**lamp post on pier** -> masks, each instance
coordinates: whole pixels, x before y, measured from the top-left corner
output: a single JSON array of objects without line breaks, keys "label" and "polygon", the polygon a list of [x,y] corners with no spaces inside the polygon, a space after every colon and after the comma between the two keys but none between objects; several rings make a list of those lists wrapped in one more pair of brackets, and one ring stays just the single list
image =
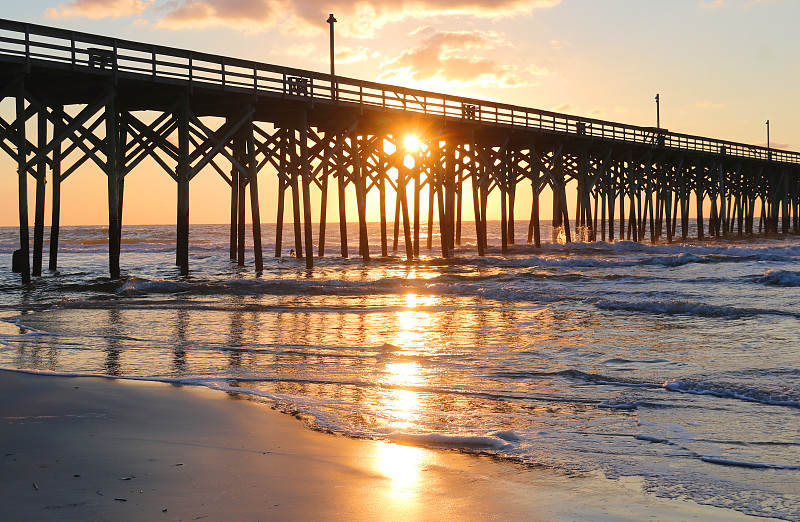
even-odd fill
[{"label": "lamp post on pier", "polygon": [[657,129],[660,129],[660,95],[657,93],[655,97],[657,112]]},{"label": "lamp post on pier", "polygon": [[768,160],[771,160],[770,141],[770,123],[768,119],[766,122],[767,142],[767,148]]},{"label": "lamp post on pier", "polygon": [[326,22],[330,25],[330,67],[331,71],[330,75],[331,95],[332,100],[337,100],[337,91],[335,77],[334,45],[334,25],[337,21],[332,12]]}]

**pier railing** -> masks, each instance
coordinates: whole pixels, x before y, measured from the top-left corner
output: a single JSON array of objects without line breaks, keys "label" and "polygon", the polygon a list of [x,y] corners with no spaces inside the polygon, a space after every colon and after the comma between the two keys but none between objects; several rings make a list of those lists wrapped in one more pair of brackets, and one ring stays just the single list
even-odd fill
[{"label": "pier railing", "polygon": [[333,104],[411,113],[478,124],[557,133],[603,140],[785,163],[800,164],[800,153],[678,133],[651,127],[643,127],[470,98],[454,96],[366,81],[305,70],[157,45],[148,44],[37,25],[0,19],[0,61],[19,63],[28,69],[33,65],[94,72],[118,78],[142,79],[215,89],[297,99],[307,98],[311,103]]}]

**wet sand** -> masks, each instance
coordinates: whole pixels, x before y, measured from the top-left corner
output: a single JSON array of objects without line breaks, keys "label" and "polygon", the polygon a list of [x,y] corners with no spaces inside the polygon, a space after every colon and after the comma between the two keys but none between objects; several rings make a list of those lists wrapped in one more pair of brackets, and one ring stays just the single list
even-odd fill
[{"label": "wet sand", "polygon": [[116,379],[35,375],[0,370],[0,518],[11,520],[381,520],[724,520],[749,519],[737,512],[660,498],[641,492],[636,478],[613,481],[598,477],[528,467],[453,451],[425,449],[377,441],[359,440],[308,430],[299,420],[271,409],[265,404],[205,388]]}]

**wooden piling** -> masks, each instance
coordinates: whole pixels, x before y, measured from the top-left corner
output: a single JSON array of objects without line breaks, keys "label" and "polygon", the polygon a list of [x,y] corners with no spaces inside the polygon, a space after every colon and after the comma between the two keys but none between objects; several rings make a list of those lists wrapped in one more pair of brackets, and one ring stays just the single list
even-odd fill
[{"label": "wooden piling", "polygon": [[[56,271],[59,245],[60,217],[61,191],[61,143],[58,141],[54,143],[52,155],[53,162],[51,172],[52,179],[51,186],[52,202],[49,259],[49,271]],[[63,128],[63,111],[62,107],[57,105],[53,107],[53,114],[55,118],[55,122],[53,132],[54,136],[58,136],[61,132]]]},{"label": "wooden piling", "polygon": [[111,279],[120,278],[120,245],[121,241],[119,219],[119,184],[120,170],[118,164],[118,113],[116,101],[112,99],[106,106],[105,110],[106,132],[106,172],[108,188],[108,201],[109,223],[108,227],[109,241],[109,268]]},{"label": "wooden piling", "polygon": [[302,186],[303,196],[303,213],[306,259],[306,268],[310,269],[313,268],[313,230],[310,193],[311,175],[312,177],[308,147],[308,124],[306,110],[300,111],[300,153]]},{"label": "wooden piling", "polygon": [[400,199],[403,224],[404,240],[407,260],[412,261],[414,257],[414,249],[411,236],[407,190],[408,177],[407,172],[407,167],[400,165],[398,169],[398,188]]},{"label": "wooden piling", "polygon": [[255,141],[252,117],[248,121],[246,129],[247,167],[249,180],[250,192],[251,213],[253,233],[253,244],[255,264],[255,269],[257,273],[263,272],[263,257],[261,227],[260,208],[257,179],[257,167]]},{"label": "wooden piling", "polygon": [[460,247],[461,243],[462,215],[463,197],[462,193],[463,189],[463,172],[464,166],[463,161],[465,156],[463,145],[458,149],[459,157],[457,158],[456,169],[455,194],[456,199],[455,206],[455,245]]},{"label": "wooden piling", "polygon": [[25,95],[24,82],[21,76],[17,79],[16,92],[16,119],[17,131],[16,135],[17,141],[18,189],[18,199],[20,250],[19,258],[20,264],[17,268],[20,272],[23,284],[31,283],[30,258],[30,243],[29,238],[27,192],[27,141],[25,129],[27,118],[25,112]]},{"label": "wooden piling", "polygon": [[[278,258],[282,257],[282,242],[283,234],[286,191],[288,187],[287,179],[289,168],[287,160],[288,149],[287,151],[286,129],[281,129],[276,132],[280,141],[278,145],[279,155],[277,173],[278,181],[277,204],[276,229],[275,252],[275,257]],[[232,201],[232,213],[234,204]],[[232,223],[235,218],[232,217]],[[231,198],[235,198],[234,194]]]},{"label": "wooden piling", "polygon": [[[529,231],[528,243],[531,243],[531,231],[533,234],[533,243],[536,248],[541,248],[540,204],[540,172],[538,167],[531,172],[535,177],[532,183],[532,210]],[[533,159],[531,157],[531,165],[534,165]],[[533,156],[533,152],[531,149],[531,156]]]},{"label": "wooden piling", "polygon": [[[327,209],[328,189],[329,185],[330,165],[330,158],[326,156],[323,159],[321,187],[319,235],[318,246],[318,255],[320,258],[324,257],[325,253]],[[331,140],[327,132],[323,134],[323,140]]]},{"label": "wooden piling", "polygon": [[478,254],[482,258],[485,254],[483,232],[481,224],[481,199],[479,193],[483,178],[482,171],[482,165],[478,160],[477,144],[476,144],[474,131],[471,131],[470,138],[470,146],[472,155],[471,170],[471,179],[473,206],[474,219],[476,231],[476,239]]},{"label": "wooden piling", "polygon": [[[35,177],[36,185],[34,219],[33,267],[33,276],[37,277],[42,275],[43,255],[44,223],[45,199],[45,184],[46,178],[47,160],[46,156],[40,154],[36,167],[36,173]],[[39,110],[37,117],[38,131],[37,146],[40,150],[44,148],[47,141],[47,129],[46,106]]]},{"label": "wooden piling", "polygon": [[367,226],[366,217],[366,180],[367,174],[362,169],[362,154],[361,137],[356,133],[351,141],[351,155],[353,163],[353,174],[355,183],[358,215],[359,219],[359,252],[365,262],[370,258]]},{"label": "wooden piling", "polygon": [[432,164],[427,167],[427,183],[429,191],[427,225],[427,237],[426,246],[428,251],[432,250],[433,240],[433,231],[434,209],[435,200],[437,189],[436,173],[438,169],[437,165],[438,157],[434,155],[438,153],[438,148],[431,150],[429,145],[429,152]]},{"label": "wooden piling", "polygon": [[395,209],[393,225],[393,242],[392,249],[394,253],[398,250],[399,240],[400,215],[401,203],[400,199],[401,197],[399,189],[400,174],[398,169],[398,176],[397,189],[395,197]]},{"label": "wooden piling", "polygon": [[[248,173],[245,171],[240,171],[238,178],[239,180],[237,196],[237,209],[238,213],[237,220],[237,265],[241,267],[245,266],[246,234],[246,191],[248,183]],[[240,166],[246,165],[245,156],[245,139],[241,132],[236,133],[233,143],[234,157]]]},{"label": "wooden piling", "polygon": [[420,155],[418,151],[414,157],[413,180],[414,178],[414,199],[413,203],[414,207],[413,214],[413,254],[415,258],[419,258],[420,246],[420,239],[421,217],[420,215],[421,181]]},{"label": "wooden piling", "polygon": [[508,217],[507,200],[508,190],[507,186],[508,180],[508,163],[507,150],[501,150],[501,155],[502,161],[500,165],[495,165],[494,167],[500,198],[501,224],[500,222],[501,234],[501,253],[505,254],[508,253]]},{"label": "wooden piling", "polygon": [[[345,192],[347,181],[347,168],[344,161],[345,145],[343,144],[336,156],[337,160],[336,167],[338,202],[339,223],[340,233],[340,250],[342,258],[348,258],[349,254],[348,249],[348,245]],[[343,135],[342,139],[346,139]]]},{"label": "wooden piling", "polygon": [[190,159],[189,149],[190,143],[190,103],[188,93],[182,96],[177,117],[178,121],[178,144],[179,156],[177,172],[177,237],[176,262],[182,275],[188,275],[189,266],[188,261],[189,235],[189,181]]},{"label": "wooden piling", "polygon": [[293,209],[294,239],[294,243],[295,257],[299,258],[303,257],[302,225],[301,216],[300,188],[298,180],[301,170],[301,165],[298,164],[296,130],[293,128],[288,128],[288,149],[290,157],[288,164],[288,177],[291,188]]},{"label": "wooden piling", "polygon": [[[232,163],[230,174],[230,187],[231,191],[230,206],[230,259],[233,261],[238,259],[238,216],[239,212],[238,208],[239,198],[239,179],[240,175],[238,166]],[[278,203],[278,219],[277,223],[282,223],[283,215],[283,201],[282,192],[279,188]],[[280,257],[280,247],[276,246],[276,257]],[[277,233],[279,237],[282,231],[282,227],[278,224]],[[276,245],[280,244],[280,238],[276,238]]]},{"label": "wooden piling", "polygon": [[[378,178],[379,204],[380,222],[381,252],[382,257],[388,257],[387,215],[386,202],[386,188],[387,166],[383,159],[383,151],[379,151],[379,159],[376,168],[377,170],[376,175]],[[399,154],[399,146],[395,154]]]}]

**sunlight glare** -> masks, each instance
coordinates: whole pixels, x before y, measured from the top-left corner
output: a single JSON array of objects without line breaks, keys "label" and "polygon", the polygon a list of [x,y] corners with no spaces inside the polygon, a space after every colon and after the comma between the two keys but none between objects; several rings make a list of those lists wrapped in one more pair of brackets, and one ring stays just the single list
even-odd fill
[{"label": "sunlight glare", "polygon": [[404,142],[405,149],[409,152],[415,152],[419,151],[422,145],[421,141],[416,135],[410,134],[405,137]]},{"label": "sunlight glare", "polygon": [[391,490],[392,500],[400,504],[411,500],[417,496],[419,487],[421,486],[422,470],[426,463],[426,452],[423,448],[386,443],[377,447],[378,451],[375,457],[375,466],[377,471],[391,480]]}]

